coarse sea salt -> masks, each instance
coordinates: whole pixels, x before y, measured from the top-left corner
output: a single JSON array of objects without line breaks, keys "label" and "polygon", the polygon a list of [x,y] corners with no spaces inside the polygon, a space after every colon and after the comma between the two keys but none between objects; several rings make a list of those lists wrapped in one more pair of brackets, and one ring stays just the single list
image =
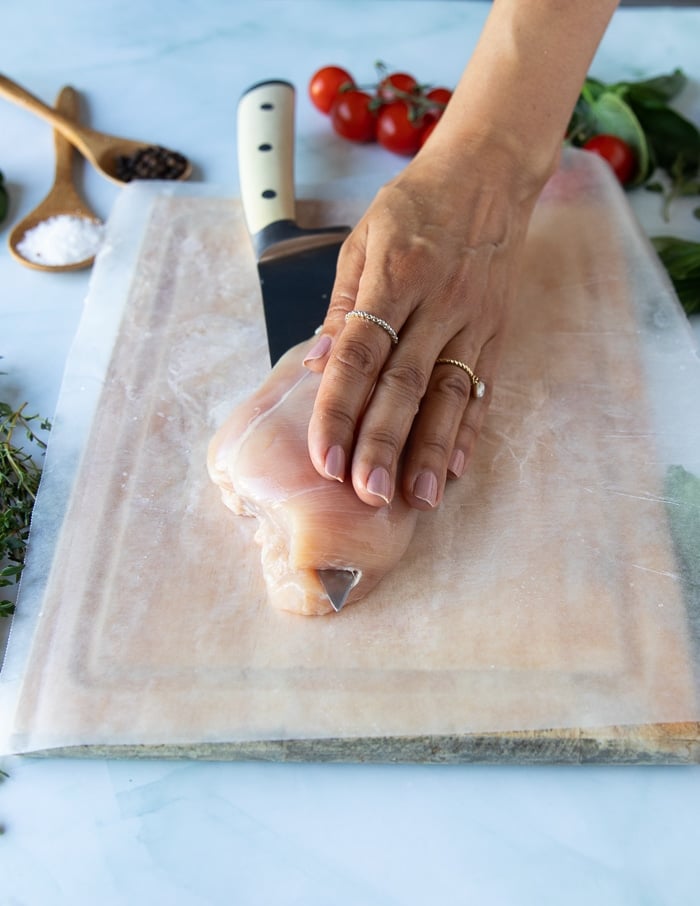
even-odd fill
[{"label": "coarse sea salt", "polygon": [[17,248],[20,254],[26,259],[34,263],[52,266],[61,266],[79,263],[93,257],[98,251],[104,236],[104,224],[83,217],[70,215],[56,215],[41,222],[26,232]]}]

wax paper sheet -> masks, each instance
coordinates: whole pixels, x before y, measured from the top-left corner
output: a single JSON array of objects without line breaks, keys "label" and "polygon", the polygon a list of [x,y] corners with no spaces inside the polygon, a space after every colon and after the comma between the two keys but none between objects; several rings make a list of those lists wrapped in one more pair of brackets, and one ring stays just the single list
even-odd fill
[{"label": "wax paper sheet", "polygon": [[[126,190],[109,221],[107,245],[98,258],[81,327],[68,363],[32,532],[30,553],[2,676],[8,751],[164,754],[226,757],[265,751],[264,744],[332,741],[356,757],[402,757],[401,740],[427,740],[434,756],[448,740],[532,732],[550,740],[602,727],[614,727],[634,756],[635,738],[654,728],[683,725],[691,761],[697,752],[699,591],[697,571],[700,365],[691,331],[659,265],[602,162],[572,151],[537,203],[515,313],[477,456],[465,478],[451,484],[439,512],[422,515],[407,557],[363,602],[332,616],[312,619],[275,611],[267,605],[253,520],[226,511],[204,468],[208,440],[235,404],[254,388],[268,368],[256,268],[238,202],[197,187],[135,186]],[[300,220],[313,225],[356,221],[368,198],[307,201],[299,205]]]}]

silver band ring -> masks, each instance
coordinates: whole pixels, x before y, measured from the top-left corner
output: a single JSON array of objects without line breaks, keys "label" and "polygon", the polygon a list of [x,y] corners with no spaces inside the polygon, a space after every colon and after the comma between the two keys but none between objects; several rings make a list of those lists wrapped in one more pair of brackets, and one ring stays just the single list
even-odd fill
[{"label": "silver band ring", "polygon": [[378,326],[388,333],[394,346],[398,343],[398,334],[385,320],[371,313],[361,310],[354,309],[346,313],[345,318],[345,323],[351,318],[359,318],[374,324]]},{"label": "silver band ring", "polygon": [[468,374],[471,380],[475,397],[480,399],[484,397],[486,390],[486,386],[485,382],[475,375],[472,369],[465,363],[459,360],[448,358],[438,358],[435,364],[448,364],[456,366],[460,368]]}]

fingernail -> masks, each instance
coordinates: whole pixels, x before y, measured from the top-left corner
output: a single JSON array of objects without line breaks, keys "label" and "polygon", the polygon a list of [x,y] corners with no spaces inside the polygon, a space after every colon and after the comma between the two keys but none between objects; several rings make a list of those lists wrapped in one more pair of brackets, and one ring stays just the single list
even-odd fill
[{"label": "fingernail", "polygon": [[465,456],[462,450],[456,448],[453,452],[448,465],[448,470],[455,478],[459,478],[463,474],[465,463]]},{"label": "fingernail", "polygon": [[414,494],[417,498],[426,502],[433,508],[436,504],[437,500],[438,484],[436,475],[430,471],[425,471],[419,474],[414,484]]},{"label": "fingernail", "polygon": [[388,504],[390,503],[391,485],[391,480],[388,471],[382,467],[378,467],[373,469],[368,478],[366,486],[368,492],[380,497]]},{"label": "fingernail", "polygon": [[304,364],[322,358],[327,354],[331,347],[332,343],[330,335],[322,335],[311,348],[303,360]]},{"label": "fingernail", "polygon": [[324,466],[327,475],[331,478],[340,482],[344,482],[345,472],[345,453],[343,448],[339,445],[335,445],[330,447],[326,455]]}]

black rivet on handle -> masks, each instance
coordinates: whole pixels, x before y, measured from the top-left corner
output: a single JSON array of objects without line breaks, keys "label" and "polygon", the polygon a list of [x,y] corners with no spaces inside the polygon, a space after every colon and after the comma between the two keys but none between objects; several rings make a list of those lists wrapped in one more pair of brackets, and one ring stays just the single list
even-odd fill
[{"label": "black rivet on handle", "polygon": [[270,110],[274,109],[274,105],[269,102],[265,102],[260,105],[260,109],[265,110]]},{"label": "black rivet on handle", "polygon": [[258,150],[266,152],[272,150],[272,145],[268,143],[264,143],[258,146]]},{"label": "black rivet on handle", "polygon": [[262,197],[266,199],[270,199],[276,197],[277,193],[273,190],[271,189],[267,189],[262,192]]}]

